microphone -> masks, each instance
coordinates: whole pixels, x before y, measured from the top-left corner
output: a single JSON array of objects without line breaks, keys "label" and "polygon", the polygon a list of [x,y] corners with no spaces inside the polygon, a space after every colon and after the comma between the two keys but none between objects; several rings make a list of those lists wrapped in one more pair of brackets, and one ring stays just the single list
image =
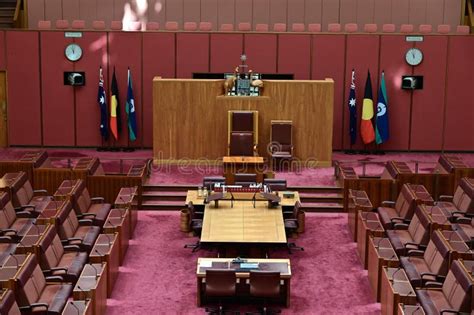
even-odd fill
[{"label": "microphone", "polygon": [[96,280],[97,279],[99,278],[99,273],[97,269],[94,265],[94,264],[91,263],[90,266],[94,269],[95,273]]},{"label": "microphone", "polygon": [[398,267],[396,271],[392,274],[392,279],[390,280],[392,284],[393,283],[395,282],[395,275],[403,268],[401,267],[402,266]]},{"label": "microphone", "polygon": [[39,235],[37,236],[41,235],[39,227],[36,222],[36,220],[35,218],[32,222],[32,225],[35,226],[36,230],[36,235]]},{"label": "microphone", "polygon": [[125,208],[126,207],[130,205],[128,204],[132,202],[131,201],[127,201],[122,197],[124,196],[119,194],[118,196],[120,201],[121,201]]},{"label": "microphone", "polygon": [[101,262],[102,260],[102,259],[105,255],[101,253],[96,249],[93,251],[101,257]]},{"label": "microphone", "polygon": [[10,253],[9,256],[13,259],[14,259],[16,265],[15,266],[16,269],[20,268],[19,267],[19,262],[17,258],[13,253]]},{"label": "microphone", "polygon": [[233,194],[232,191],[229,191],[229,192],[231,196],[231,208],[233,208],[233,203],[235,199]]},{"label": "microphone", "polygon": [[80,311],[78,307],[77,307],[73,301],[70,302],[70,303],[76,310],[78,315],[80,315]]},{"label": "microphone", "polygon": [[[110,217],[107,221],[112,227],[114,230],[117,226],[112,223],[110,219]],[[123,218],[122,216],[121,218]]]},{"label": "microphone", "polygon": [[[417,313],[421,310],[421,306],[418,305],[416,309],[416,310],[413,311],[412,314],[413,315]],[[422,312],[421,314],[423,314]]]},{"label": "microphone", "polygon": [[377,244],[375,246],[376,249],[379,249],[381,241],[385,239],[382,237],[377,241]]},{"label": "microphone", "polygon": [[253,196],[252,199],[253,204],[253,208],[256,208],[256,199],[257,191],[256,191]]}]

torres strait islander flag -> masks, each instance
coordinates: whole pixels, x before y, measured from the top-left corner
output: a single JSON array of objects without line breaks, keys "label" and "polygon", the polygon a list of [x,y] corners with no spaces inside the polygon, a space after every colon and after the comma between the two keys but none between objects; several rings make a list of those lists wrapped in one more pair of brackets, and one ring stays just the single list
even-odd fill
[{"label": "torres strait islander flag", "polygon": [[389,132],[388,109],[388,100],[386,90],[385,80],[384,76],[384,72],[382,71],[380,87],[378,95],[377,107],[376,126],[376,143],[381,144],[385,142],[389,139]]},{"label": "torres strait islander flag", "polygon": [[135,141],[137,137],[137,126],[136,121],[135,104],[132,83],[132,78],[130,69],[128,69],[128,83],[127,98],[126,107],[125,109],[127,114],[128,120],[129,137],[130,141]]},{"label": "torres strait islander flag", "polygon": [[360,130],[362,139],[365,144],[369,144],[375,140],[375,134],[372,119],[374,116],[372,89],[370,72],[369,70],[366,82],[363,103],[361,125]]}]

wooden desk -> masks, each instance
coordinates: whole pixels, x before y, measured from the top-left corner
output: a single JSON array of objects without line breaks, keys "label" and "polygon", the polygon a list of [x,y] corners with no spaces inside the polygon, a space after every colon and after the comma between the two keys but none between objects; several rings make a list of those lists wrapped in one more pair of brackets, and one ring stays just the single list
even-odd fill
[{"label": "wooden desk", "polygon": [[[279,271],[283,284],[281,287],[281,302],[289,308],[290,302],[290,291],[291,269],[290,259],[247,259],[247,263],[259,263],[259,270],[275,271]],[[211,269],[238,269],[241,265],[232,263],[233,258],[198,258],[196,274],[197,278],[197,305],[200,307],[205,299],[204,282],[206,270]],[[249,296],[247,279],[249,278],[249,271],[240,271],[236,273],[238,290],[236,290],[239,297],[247,297]]]},{"label": "wooden desk", "polygon": [[367,250],[369,238],[370,236],[375,237],[384,237],[384,229],[380,221],[377,213],[371,212],[367,212],[359,211],[358,215],[357,232],[357,247],[359,255],[361,262],[365,269],[367,269]]},{"label": "wooden desk", "polygon": [[401,303],[413,305],[417,302],[415,291],[411,285],[403,268],[397,268],[383,267],[381,282],[381,311],[382,315],[388,315],[397,314],[398,310],[398,304]]},{"label": "wooden desk", "polygon": [[38,216],[36,220],[37,224],[40,225],[40,224],[44,225],[49,224],[57,226],[59,226],[58,218],[60,215],[67,207],[70,204],[68,200],[53,200],[49,202],[48,203],[44,209]]},{"label": "wooden desk", "polygon": [[452,225],[445,211],[438,206],[427,206],[421,205],[423,206],[420,206],[429,217],[432,221],[430,235],[436,230],[438,229],[447,230],[452,230]]},{"label": "wooden desk", "polygon": [[369,242],[367,252],[367,265],[369,281],[372,289],[372,295],[377,302],[380,302],[380,282],[382,270],[382,267],[388,266],[389,267],[399,267],[399,260],[396,253],[393,248],[388,238],[374,237],[369,237]]},{"label": "wooden desk", "polygon": [[362,190],[355,190],[349,189],[348,196],[348,223],[351,234],[354,241],[357,241],[357,228],[358,220],[357,215],[359,211],[363,211],[367,212],[372,210],[373,208],[372,204],[369,199],[366,192]]},{"label": "wooden desk", "polygon": [[105,314],[107,303],[107,285],[108,281],[107,274],[107,263],[101,263],[95,264],[86,264],[73,290],[73,299],[76,301],[90,300],[93,315],[100,315]]},{"label": "wooden desk", "polygon": [[138,189],[135,185],[135,187],[127,187],[121,188],[115,200],[114,204],[116,208],[122,209],[129,208],[130,224],[130,238],[133,238],[133,234],[138,221],[137,201],[138,195]]},{"label": "wooden desk", "polygon": [[421,305],[406,305],[402,303],[399,303],[398,306],[398,315],[425,315],[425,313]]},{"label": "wooden desk", "polygon": [[[281,198],[280,206],[285,207],[293,207],[297,201],[300,201],[299,192],[297,191],[279,191],[278,194]],[[194,206],[203,206],[205,205],[203,197],[198,197],[197,190],[188,190],[186,198],[186,205],[192,202]],[[235,199],[245,199],[250,200],[254,193],[234,193]],[[290,198],[284,197],[284,193],[292,193],[294,197]],[[263,200],[257,193],[257,199]],[[243,198],[237,198],[241,196]]]},{"label": "wooden desk", "polygon": [[207,205],[204,214],[203,225],[200,243],[286,243],[286,236],[284,226],[282,211],[281,206],[274,208],[268,209],[267,202],[259,201],[256,202],[256,208],[253,207],[253,202],[236,200],[232,209],[231,202],[227,200],[220,200],[218,208],[215,208],[214,203]]},{"label": "wooden desk", "polygon": [[76,192],[80,185],[82,181],[81,179],[74,179],[70,180],[63,180],[63,181],[58,188],[54,194],[55,199],[58,200],[66,200],[66,199],[70,200],[71,196],[72,195]]},{"label": "wooden desk", "polygon": [[120,264],[120,255],[119,244],[117,234],[100,234],[97,239],[95,244],[91,251],[89,258],[90,263],[107,263],[107,296],[110,297],[117,278]]},{"label": "wooden desk", "polygon": [[259,183],[263,183],[264,162],[263,157],[257,156],[224,156],[223,159],[224,176],[226,180],[226,184],[231,185],[235,183],[235,173],[248,173],[257,175],[256,181]]},{"label": "wooden desk", "polygon": [[450,250],[449,267],[450,268],[452,261],[457,259],[474,260],[474,251],[470,249],[468,245],[464,241],[457,231],[442,230],[441,233],[443,237],[447,242],[449,246]]},{"label": "wooden desk", "polygon": [[92,302],[88,300],[78,300],[76,301],[70,301],[68,302],[63,310],[62,315],[93,315],[94,313]]},{"label": "wooden desk", "polygon": [[122,265],[129,245],[130,233],[130,217],[129,212],[131,211],[128,208],[124,209],[112,209],[109,213],[108,217],[103,227],[103,231],[107,234],[111,234],[118,233],[118,237],[120,254],[120,264]]},{"label": "wooden desk", "polygon": [[30,253],[35,254],[39,257],[39,251],[38,244],[49,231],[54,228],[56,228],[51,225],[32,225],[25,234],[16,248],[15,251],[16,254],[26,254]]},{"label": "wooden desk", "polygon": [[23,266],[27,265],[30,261],[34,255],[28,254],[21,254],[17,255],[9,256],[0,268],[0,288],[10,289],[12,290],[16,290],[15,282],[18,274]]}]

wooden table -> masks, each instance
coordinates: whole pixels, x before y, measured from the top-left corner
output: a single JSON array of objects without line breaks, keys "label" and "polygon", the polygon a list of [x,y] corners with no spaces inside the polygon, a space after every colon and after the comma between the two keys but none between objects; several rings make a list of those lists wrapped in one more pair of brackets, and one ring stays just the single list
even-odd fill
[{"label": "wooden table", "polygon": [[389,314],[387,315],[397,314],[398,310],[398,304],[401,303],[413,305],[417,302],[415,291],[411,285],[403,268],[397,268],[383,267],[381,282],[381,311],[382,315]]},{"label": "wooden table", "polygon": [[0,268],[0,287],[13,290],[16,290],[16,278],[20,271],[23,266],[27,265],[34,256],[31,254],[20,254],[18,255],[16,254],[12,256],[9,256]]},{"label": "wooden table", "polygon": [[[293,207],[297,201],[300,201],[299,191],[279,191],[278,194],[281,198],[280,206],[285,207]],[[205,205],[203,197],[198,197],[198,190],[188,190],[186,198],[186,205],[192,202],[194,206],[203,206]],[[253,193],[234,193],[234,197],[237,199],[245,199],[249,200],[253,197]],[[293,194],[293,197],[288,198],[284,196],[286,194]],[[264,200],[257,194],[256,199]],[[236,198],[240,196],[242,198]]]},{"label": "wooden table", "polygon": [[130,223],[130,237],[133,238],[133,234],[138,221],[138,209],[136,208],[138,192],[138,188],[136,187],[127,187],[121,188],[115,200],[114,204],[116,208],[122,209],[127,208],[129,209]]},{"label": "wooden table", "polygon": [[425,315],[425,313],[421,305],[406,305],[402,303],[399,303],[398,306],[398,315]]},{"label": "wooden table", "polygon": [[123,264],[124,259],[129,245],[130,233],[130,214],[129,216],[130,208],[124,209],[112,209],[109,213],[108,217],[103,227],[104,233],[108,234],[112,234],[117,233],[118,235],[119,246],[120,256],[120,264]]},{"label": "wooden table", "polygon": [[266,201],[257,201],[254,209],[252,201],[245,201],[237,200],[233,202],[233,208],[230,200],[221,200],[217,209],[213,203],[207,205],[204,214],[200,243],[286,243],[286,237],[281,206],[269,209]]},{"label": "wooden table", "polygon": [[36,220],[37,224],[40,225],[51,224],[57,226],[59,226],[58,218],[62,211],[67,208],[68,204],[70,207],[70,204],[68,200],[53,200],[48,202],[44,209],[38,216]]},{"label": "wooden table", "polygon": [[66,200],[66,199],[70,200],[71,196],[76,192],[83,180],[79,179],[72,179],[70,180],[63,180],[63,181],[58,188],[54,194],[54,198],[57,200]]},{"label": "wooden table", "polygon": [[39,242],[43,239],[44,235],[48,234],[51,229],[56,228],[51,225],[34,225],[30,226],[28,230],[22,238],[20,243],[16,246],[15,253],[18,254],[26,254],[30,253],[35,254],[39,257]]},{"label": "wooden table", "polygon": [[117,278],[120,264],[120,255],[119,244],[117,234],[100,234],[97,239],[95,244],[91,251],[89,258],[90,263],[107,263],[107,296],[110,297]]},{"label": "wooden table", "polygon": [[371,212],[367,212],[359,211],[358,215],[357,232],[357,247],[359,255],[361,262],[365,269],[367,269],[367,250],[369,238],[370,236],[375,237],[382,237],[384,234],[384,229],[380,221],[377,213]]},{"label": "wooden table", "polygon": [[107,274],[107,263],[102,263],[85,264],[81,274],[73,290],[73,299],[76,301],[80,301],[89,300],[92,308],[92,314],[97,315],[105,314],[107,303],[107,285],[108,281]]},{"label": "wooden table", "polygon": [[450,248],[451,254],[450,252],[449,267],[450,267],[453,260],[461,259],[470,260],[474,260],[474,251],[470,249],[468,245],[464,241],[457,231],[442,230],[441,233],[443,237],[447,242]]},{"label": "wooden table", "polygon": [[226,180],[226,184],[231,185],[235,183],[235,173],[245,173],[256,174],[257,177],[256,180],[259,184],[263,182],[264,163],[263,157],[259,156],[224,156],[223,159],[224,176]]},{"label": "wooden table", "polygon": [[[290,294],[291,266],[289,259],[246,259],[248,263],[259,263],[259,270],[275,271],[279,271],[281,279],[284,283],[281,287],[280,302],[288,307],[290,306]],[[236,269],[240,268],[240,264],[233,264],[232,262],[233,258],[198,258],[196,274],[197,280],[197,305],[200,307],[205,299],[204,282],[206,270],[211,269]],[[244,298],[249,296],[248,282],[245,280],[249,278],[249,271],[245,271],[239,270],[236,274],[237,280],[237,286],[240,287],[236,290],[240,302],[240,298]]]},{"label": "wooden table", "polygon": [[359,211],[370,212],[373,208],[372,204],[368,197],[366,192],[362,190],[355,190],[349,189],[348,196],[348,223],[351,234],[354,241],[357,241],[357,228],[358,220],[357,215]]},{"label": "wooden table", "polygon": [[398,267],[400,263],[398,258],[388,238],[374,237],[370,237],[367,252],[367,265],[369,281],[372,289],[372,295],[377,302],[380,302],[380,282],[382,271],[382,267],[388,266],[389,267]]},{"label": "wooden table", "polygon": [[92,302],[88,300],[79,300],[75,301],[70,301],[66,304],[64,309],[63,310],[62,315],[92,315],[94,314],[94,310],[92,304]]}]

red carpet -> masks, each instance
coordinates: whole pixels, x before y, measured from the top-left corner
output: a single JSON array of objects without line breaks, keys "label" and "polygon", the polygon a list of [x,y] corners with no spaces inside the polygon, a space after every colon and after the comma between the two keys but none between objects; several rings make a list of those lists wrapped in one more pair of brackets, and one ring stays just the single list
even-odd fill
[{"label": "red carpet", "polygon": [[[192,254],[191,250],[182,248],[185,243],[192,243],[197,239],[188,237],[179,230],[179,214],[175,212],[140,212],[138,225],[124,264],[120,269],[120,274],[111,298],[108,302],[107,314],[203,314],[205,309],[196,307],[196,282],[195,275],[197,258],[201,256],[212,256],[213,253],[202,251]],[[306,231],[296,242],[305,248],[305,252],[295,252],[290,256],[293,276],[291,287],[291,307],[282,311],[287,314],[380,314],[380,306],[371,298],[368,279],[358,259],[355,246],[350,240],[346,222],[348,217],[344,214],[309,214],[306,218]],[[271,254],[271,258],[284,258],[289,257],[286,251]]]}]

